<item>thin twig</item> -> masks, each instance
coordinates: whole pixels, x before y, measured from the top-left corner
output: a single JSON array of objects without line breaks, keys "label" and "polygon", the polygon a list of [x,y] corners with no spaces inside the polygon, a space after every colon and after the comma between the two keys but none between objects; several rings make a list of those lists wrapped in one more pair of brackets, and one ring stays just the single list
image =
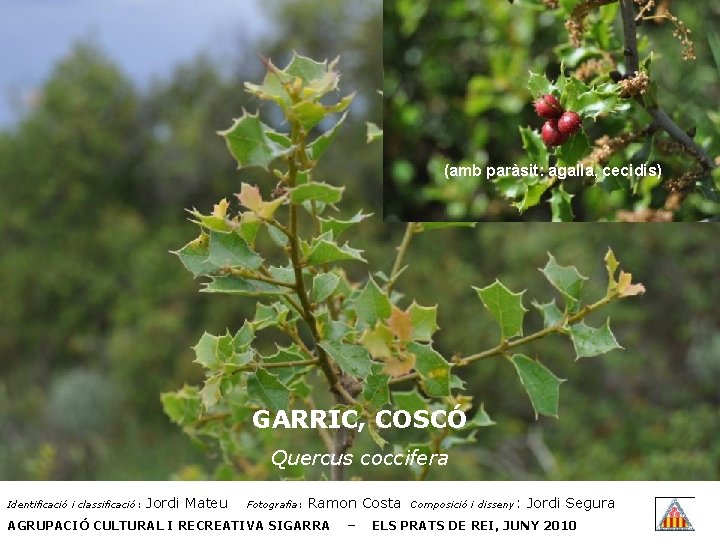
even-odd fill
[{"label": "thin twig", "polygon": [[265,369],[267,370],[274,369],[311,366],[319,363],[317,359],[311,359],[307,360],[297,361],[275,362],[251,363],[239,366],[232,370],[232,373],[236,373],[246,371],[253,371],[256,369]]},{"label": "thin twig", "polygon": [[[617,293],[613,293],[606,296],[600,300],[590,305],[586,306],[576,313],[566,318],[563,322],[543,329],[527,336],[510,341],[504,341],[498,345],[490,349],[464,357],[456,357],[451,360],[451,364],[458,367],[463,367],[475,362],[488,358],[500,355],[504,355],[508,351],[549,335],[555,333],[559,333],[564,332],[567,325],[577,322],[583,319],[588,315],[604,306],[614,299],[618,297]],[[394,378],[389,383],[391,385],[417,379],[419,375],[418,371],[409,374]]]},{"label": "thin twig", "polygon": [[387,295],[389,296],[402,269],[402,263],[413,235],[417,231],[418,225],[416,222],[409,222],[406,227],[404,235],[400,245],[398,246],[396,258],[394,262],[386,288]]},{"label": "thin twig", "polygon": [[[317,325],[314,312],[309,300],[303,277],[303,265],[301,261],[298,232],[298,216],[297,212],[298,206],[291,201],[289,211],[289,224],[287,228],[289,232],[289,253],[295,277],[296,290],[302,310],[301,315],[309,327],[316,345],[322,341]],[[319,365],[330,385],[331,389],[341,404],[351,404],[355,401],[341,384],[328,355],[321,347],[317,346]],[[288,183],[290,188],[295,187],[298,171],[297,163],[302,160],[305,150],[300,125],[296,122],[291,123],[291,136],[292,142],[297,148],[293,157],[289,160]]]},{"label": "thin twig", "polygon": [[[641,99],[637,100],[653,118],[658,127],[664,130],[674,139],[687,148],[689,152],[695,156],[706,169],[712,169],[716,167],[713,161],[704,149],[697,144],[683,129],[679,127],[657,103],[647,104]],[[637,43],[635,11],[633,0],[620,0],[624,40],[624,50],[628,74],[633,75],[639,71],[639,57]]]}]

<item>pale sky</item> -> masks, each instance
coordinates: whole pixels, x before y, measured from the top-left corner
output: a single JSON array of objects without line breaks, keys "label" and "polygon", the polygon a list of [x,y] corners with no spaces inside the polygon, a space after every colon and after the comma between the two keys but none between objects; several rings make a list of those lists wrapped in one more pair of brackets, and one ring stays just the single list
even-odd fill
[{"label": "pale sky", "polygon": [[142,87],[153,78],[167,76],[178,62],[191,59],[199,52],[205,51],[214,56],[229,54],[240,38],[252,40],[269,31],[269,24],[259,9],[257,0],[0,0],[0,128],[11,125],[17,118],[25,98],[44,81],[56,61],[67,53],[76,40],[91,38],[130,76]]}]

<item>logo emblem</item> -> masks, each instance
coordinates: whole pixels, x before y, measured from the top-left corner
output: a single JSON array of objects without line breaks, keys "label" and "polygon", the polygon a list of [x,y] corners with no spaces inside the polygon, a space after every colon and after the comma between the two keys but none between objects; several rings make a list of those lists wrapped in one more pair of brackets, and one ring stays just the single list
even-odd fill
[{"label": "logo emblem", "polygon": [[[655,531],[694,531],[693,527],[677,498],[672,498],[670,503],[665,512],[661,514],[660,518],[656,525]],[[656,512],[658,504],[662,505],[666,498],[656,498]]]}]

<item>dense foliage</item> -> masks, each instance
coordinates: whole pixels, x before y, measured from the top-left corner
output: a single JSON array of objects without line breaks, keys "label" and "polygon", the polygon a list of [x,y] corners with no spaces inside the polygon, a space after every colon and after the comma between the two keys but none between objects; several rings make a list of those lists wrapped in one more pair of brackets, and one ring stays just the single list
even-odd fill
[{"label": "dense foliage", "polygon": [[[397,288],[401,275],[408,271],[403,261],[414,235],[459,224],[449,223],[409,223],[390,272],[372,271],[359,284],[349,280],[340,262],[368,263],[361,252],[344,240],[369,217],[360,211],[346,215],[338,211],[345,187],[327,183],[315,174],[319,160],[329,149],[346,115],[329,124],[330,117],[346,112],[355,95],[326,100],[339,86],[338,60],[319,62],[296,54],[283,70],[267,59],[267,72],[261,84],[245,83],[246,91],[279,107],[288,127],[279,132],[246,111],[221,133],[240,169],[257,168],[272,174],[279,181],[272,192],[244,182],[237,196],[241,210],[237,211],[226,198],[214,205],[212,213],[190,212],[201,233],[175,253],[194,276],[205,278],[202,292],[257,299],[254,316],[237,328],[219,335],[205,333],[194,348],[197,363],[205,369],[205,383],[162,395],[166,414],[193,437],[216,439],[227,464],[250,476],[257,463],[273,462],[277,444],[294,453],[291,434],[279,428],[264,434],[254,420],[257,411],[316,410],[319,403],[333,402],[337,411],[353,410],[353,426],[335,427],[332,439],[325,425],[318,427],[318,437],[335,458],[330,469],[332,479],[344,479],[345,457],[366,425],[368,434],[381,449],[387,444],[377,412],[392,406],[407,415],[422,411],[443,417],[442,423],[425,424],[425,433],[406,447],[396,447],[396,453],[420,453],[433,457],[456,446],[473,444],[478,429],[494,423],[465,387],[461,371],[470,364],[495,357],[505,358],[514,368],[536,414],[557,417],[561,379],[539,361],[515,350],[554,334],[569,336],[575,349],[575,359],[597,357],[620,347],[608,324],[589,326],[585,319],[614,300],[645,293],[644,287],[622,270],[612,250],[606,253],[607,287],[604,295],[592,303],[583,301],[584,276],[573,266],[560,266],[551,254],[541,272],[558,292],[560,302],[532,303],[542,315],[543,327],[525,335],[523,292],[514,293],[498,280],[475,291],[500,328],[495,345],[476,353],[445,358],[434,349],[438,307],[407,302]],[[256,333],[272,328],[286,335],[265,353],[256,344]],[[416,477],[423,480],[431,470],[429,461],[415,471]],[[293,476],[306,478],[305,463],[294,466]],[[262,246],[257,237],[267,235],[277,249]],[[473,417],[471,421],[450,422],[454,413]]]},{"label": "dense foliage", "polygon": [[[717,102],[719,89],[720,41],[716,28],[720,12],[716,2],[672,3],[668,0],[490,0],[486,2],[385,1],[385,216],[403,220],[481,219],[486,220],[680,221],[716,218],[720,212],[720,172],[715,161],[720,154],[720,119],[710,104]],[[547,149],[540,136],[541,125],[532,104],[549,93],[582,118],[582,128],[562,144]],[[485,173],[446,177],[445,166],[474,166],[484,168],[538,165],[544,176],[512,169],[489,178]],[[564,167],[560,174],[549,167]]]}]

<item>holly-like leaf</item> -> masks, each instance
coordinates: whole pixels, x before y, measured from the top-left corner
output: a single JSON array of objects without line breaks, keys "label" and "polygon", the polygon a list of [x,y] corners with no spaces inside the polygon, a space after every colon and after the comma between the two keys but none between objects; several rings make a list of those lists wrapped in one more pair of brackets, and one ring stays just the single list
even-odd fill
[{"label": "holly-like leaf", "polygon": [[309,130],[321,122],[328,112],[322,104],[315,101],[304,100],[294,104],[288,108],[288,117],[292,120],[297,120],[305,130]]},{"label": "holly-like leaf", "polygon": [[568,310],[573,311],[577,306],[581,297],[583,282],[588,279],[581,275],[578,271],[575,266],[559,266],[552,254],[548,254],[550,258],[544,268],[540,269],[551,284],[564,296]]},{"label": "holly-like leaf", "polygon": [[388,326],[393,333],[401,343],[405,343],[411,340],[413,333],[413,327],[410,313],[399,309],[398,307],[393,305],[391,310],[391,314],[388,320]]},{"label": "holly-like leaf", "polygon": [[415,343],[409,343],[408,350],[416,356],[416,364],[415,368],[420,376],[425,390],[428,395],[438,397],[448,396],[450,392],[450,364],[438,353],[429,345]]},{"label": "holly-like leaf", "polygon": [[253,373],[249,375],[247,381],[248,395],[269,409],[274,411],[288,409],[290,391],[279,379],[277,376],[264,369],[260,368]]},{"label": "holly-like leaf", "polygon": [[366,262],[362,255],[362,251],[352,248],[347,244],[340,246],[336,243],[328,235],[324,235],[315,239],[312,244],[307,255],[307,263],[311,265],[320,265],[331,262],[341,260],[354,260]]},{"label": "holly-like leaf", "polygon": [[486,427],[491,426],[497,424],[488,415],[484,408],[484,404],[481,403],[476,413],[472,419],[465,425],[465,429],[470,428],[482,427]]},{"label": "holly-like leaf", "polygon": [[317,161],[325,152],[336,135],[339,129],[343,123],[348,113],[345,113],[332,128],[326,131],[315,139],[307,148],[308,155],[312,160]]},{"label": "holly-like leaf", "polygon": [[530,208],[539,204],[543,195],[551,187],[548,183],[543,181],[538,183],[528,184],[523,194],[521,201],[513,203],[520,213],[525,211]]},{"label": "holly-like leaf", "polygon": [[382,373],[382,366],[376,364],[372,366],[371,373],[364,382],[362,392],[363,398],[367,401],[369,405],[375,409],[379,409],[384,405],[390,402],[390,394],[388,384],[390,377],[389,375]]},{"label": "holly-like leaf", "polygon": [[559,391],[560,384],[565,381],[557,377],[548,369],[538,361],[521,354],[517,354],[510,358],[530,399],[537,418],[539,414],[558,417]]},{"label": "holly-like leaf", "polygon": [[328,353],[343,371],[355,377],[362,378],[367,377],[370,372],[371,360],[366,349],[359,345],[348,344],[330,341],[320,341],[319,346]]},{"label": "holly-like leaf", "polygon": [[374,326],[379,320],[387,319],[391,314],[391,305],[387,296],[378,286],[371,276],[363,289],[357,297],[354,305],[358,318],[370,326]]},{"label": "holly-like leaf", "polygon": [[581,130],[574,134],[563,144],[557,148],[558,164],[560,166],[571,167],[576,165],[580,160],[586,156],[590,149],[590,142],[584,132]]},{"label": "holly-like leaf", "polygon": [[373,214],[364,214],[360,211],[348,220],[342,220],[334,218],[320,218],[321,232],[323,234],[331,232],[334,238],[340,237],[338,236],[350,227],[361,222]]},{"label": "holly-like leaf", "polygon": [[606,266],[608,277],[608,291],[612,290],[616,287],[618,282],[616,281],[615,277],[619,264],[612,249],[609,248],[604,258]]},{"label": "holly-like leaf", "polygon": [[[190,220],[196,223],[207,229],[223,232],[228,232],[231,230],[231,226],[225,217],[220,217],[214,213],[211,215],[205,215],[194,209],[188,212],[196,219]],[[219,205],[215,205],[216,209]],[[226,199],[222,200],[226,202]]]},{"label": "holly-like leaf", "polygon": [[552,222],[569,222],[573,221],[573,215],[571,201],[574,195],[567,193],[561,184],[552,190],[552,194],[549,200],[551,207]]},{"label": "holly-like leaf", "polygon": [[239,201],[243,206],[256,213],[261,209],[263,201],[262,196],[258,187],[244,182],[241,185],[241,190],[237,195]]},{"label": "holly-like leaf", "polygon": [[295,204],[300,204],[306,201],[316,201],[329,204],[338,203],[341,199],[344,188],[332,186],[326,183],[308,182],[290,190],[290,201]]},{"label": "holly-like leaf", "polygon": [[247,351],[251,344],[255,336],[255,332],[252,323],[246,320],[241,327],[233,337],[232,342],[233,349],[237,353],[242,353]]},{"label": "holly-like leaf", "polygon": [[271,296],[286,295],[291,292],[289,289],[282,287],[255,280],[241,278],[236,276],[221,276],[213,278],[211,282],[205,283],[201,292],[231,294],[242,296]]},{"label": "holly-like leaf", "polygon": [[476,291],[485,307],[490,311],[500,326],[502,335],[501,339],[522,335],[523,333],[523,321],[524,315],[527,310],[523,305],[522,298],[524,291],[519,293],[513,293],[497,279],[494,283],[484,288],[473,287]]},{"label": "holly-like leaf", "polygon": [[178,256],[185,268],[191,272],[196,277],[210,274],[217,270],[216,266],[208,262],[209,250],[209,236],[205,233],[201,233],[200,236],[187,244],[182,249],[171,252]]},{"label": "holly-like leaf", "polygon": [[262,265],[263,259],[249,247],[247,243],[239,234],[234,233],[223,233],[212,231],[210,233],[208,262],[218,268],[229,267],[238,267],[253,270],[257,269]]},{"label": "holly-like leaf", "polygon": [[234,351],[232,339],[229,335],[221,336],[214,336],[205,332],[193,349],[196,355],[194,362],[199,364],[209,370],[216,370],[225,362],[232,358]]},{"label": "holly-like leaf", "polygon": [[410,373],[416,366],[416,356],[413,354],[406,351],[399,351],[392,355],[383,358],[384,365],[383,372],[393,377],[399,377]]},{"label": "holly-like leaf", "polygon": [[271,327],[279,327],[284,324],[290,311],[288,307],[278,302],[269,305],[257,303],[254,317],[251,323],[254,330],[259,331]]},{"label": "holly-like leaf", "polygon": [[266,169],[277,158],[287,153],[288,148],[277,142],[278,138],[283,136],[261,122],[257,114],[253,115],[246,112],[241,118],[235,120],[233,125],[228,129],[217,133],[224,137],[229,150],[238,163],[238,168],[258,166]]},{"label": "holly-like leaf", "polygon": [[391,330],[383,324],[379,324],[374,328],[366,330],[360,340],[360,342],[368,351],[372,358],[382,358],[389,357],[392,353],[390,348],[394,339]]},{"label": "holly-like leaf", "polygon": [[646,290],[643,284],[639,283],[635,284],[632,283],[632,275],[621,270],[618,280],[617,287],[620,297],[625,297],[645,294]]},{"label": "holly-like leaf", "polygon": [[412,339],[415,341],[423,341],[428,342],[432,341],[432,335],[440,328],[437,324],[437,306],[427,307],[421,306],[414,301],[408,309],[411,321],[412,333]]},{"label": "holly-like leaf", "polygon": [[175,423],[182,427],[190,426],[200,418],[202,410],[202,402],[197,388],[185,385],[182,389],[176,392],[169,392],[161,394],[161,400],[165,414]]},{"label": "holly-like leaf", "polygon": [[564,316],[561,310],[557,307],[555,299],[547,303],[543,304],[534,301],[532,305],[539,310],[543,317],[544,328],[550,328],[562,323]]},{"label": "holly-like leaf", "polygon": [[206,411],[208,410],[218,403],[221,397],[220,385],[221,381],[220,376],[211,376],[206,380],[204,385],[200,392],[201,399]]},{"label": "holly-like leaf", "polygon": [[[263,364],[268,364],[294,362],[300,362],[308,359],[300,350],[297,345],[293,344],[288,348],[278,346],[274,355],[261,357]],[[272,371],[282,383],[287,384],[292,380],[294,376],[309,368],[302,366],[291,366],[293,367],[273,368]]]},{"label": "holly-like leaf", "polygon": [[337,88],[339,78],[339,74],[336,69],[338,58],[328,64],[327,60],[322,62],[318,62],[310,58],[294,53],[292,59],[283,71],[288,75],[299,77],[303,84],[303,86],[311,92],[306,97],[320,97],[326,93]]},{"label": "holly-like leaf", "polygon": [[324,273],[314,276],[313,280],[313,284],[310,297],[312,301],[318,303],[325,301],[329,296],[333,294],[339,283],[339,278],[337,275],[330,273]]},{"label": "holly-like leaf", "polygon": [[392,393],[392,400],[397,410],[404,410],[412,414],[417,411],[422,410],[428,410],[429,403],[425,398],[421,396],[416,387],[409,391],[397,391]]},{"label": "holly-like leaf", "polygon": [[531,163],[538,165],[541,168],[546,168],[549,162],[549,153],[548,149],[542,140],[541,134],[537,131],[528,127],[519,127],[523,146]]},{"label": "holly-like leaf", "polygon": [[545,75],[531,72],[528,82],[528,89],[533,97],[535,99],[536,99],[547,94],[551,94],[554,89],[554,85],[549,81]]},{"label": "holly-like leaf", "polygon": [[583,322],[570,326],[570,334],[576,353],[576,359],[599,356],[615,349],[622,348],[617,341],[609,326],[609,319],[601,328],[594,328],[587,325]]}]

